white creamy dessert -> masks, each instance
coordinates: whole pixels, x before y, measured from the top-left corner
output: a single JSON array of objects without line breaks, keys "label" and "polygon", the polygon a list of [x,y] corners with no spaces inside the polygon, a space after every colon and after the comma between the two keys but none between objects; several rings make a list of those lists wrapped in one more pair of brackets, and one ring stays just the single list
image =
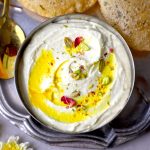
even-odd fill
[{"label": "white creamy dessert", "polygon": [[47,25],[35,33],[25,51],[23,57],[23,63],[21,67],[23,71],[21,75],[22,89],[26,92],[24,92],[32,109],[33,114],[43,123],[52,128],[60,131],[73,133],[90,131],[100,127],[116,116],[118,112],[122,110],[126,103],[130,94],[132,86],[132,77],[130,61],[123,44],[117,36],[101,25],[93,22],[82,20],[72,20],[68,21],[64,20],[56,23]]}]

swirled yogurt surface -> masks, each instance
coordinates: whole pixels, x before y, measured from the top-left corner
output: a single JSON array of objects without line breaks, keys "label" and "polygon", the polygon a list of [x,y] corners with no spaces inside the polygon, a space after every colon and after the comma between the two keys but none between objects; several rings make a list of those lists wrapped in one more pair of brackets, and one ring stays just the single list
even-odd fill
[{"label": "swirled yogurt surface", "polygon": [[71,20],[69,21],[60,21],[56,23],[47,25],[35,33],[25,51],[23,57],[22,71],[23,69],[22,80],[24,89],[27,93],[28,101],[35,116],[41,121],[52,128],[65,132],[83,132],[95,129],[103,125],[120,111],[124,106],[129,96],[131,89],[131,68],[129,59],[125,49],[120,39],[106,28],[98,24],[82,20]]}]

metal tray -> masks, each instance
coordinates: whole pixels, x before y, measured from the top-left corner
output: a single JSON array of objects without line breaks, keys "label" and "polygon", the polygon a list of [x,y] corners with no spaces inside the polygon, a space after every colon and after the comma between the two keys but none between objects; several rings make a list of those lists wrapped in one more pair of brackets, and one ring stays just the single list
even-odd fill
[{"label": "metal tray", "polygon": [[[12,123],[17,126],[26,133],[34,137],[47,142],[52,145],[72,147],[89,148],[97,149],[103,147],[112,147],[126,142],[136,137],[140,134],[144,133],[149,128],[150,124],[150,109],[149,105],[150,99],[150,86],[149,88],[150,80],[150,71],[149,67],[150,63],[150,53],[138,53],[132,51],[134,57],[136,73],[136,80],[133,92],[131,97],[128,103],[124,109],[117,118],[110,123],[103,127],[97,130],[87,133],[74,135],[64,134],[54,131],[44,127],[30,116],[21,102],[17,93],[15,86],[14,79],[6,80],[0,80],[0,114],[6,118]],[[41,18],[37,20],[38,19],[34,15],[30,15],[20,9],[21,10],[12,8],[11,11],[11,16],[24,30],[26,35],[30,34],[30,31],[38,25],[45,19]]]}]

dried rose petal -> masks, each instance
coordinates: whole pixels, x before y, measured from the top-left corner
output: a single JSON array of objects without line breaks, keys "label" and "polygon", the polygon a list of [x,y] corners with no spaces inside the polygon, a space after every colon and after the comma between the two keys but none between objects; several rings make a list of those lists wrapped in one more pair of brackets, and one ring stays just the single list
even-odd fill
[{"label": "dried rose petal", "polygon": [[84,70],[85,68],[82,64],[80,67],[80,70]]},{"label": "dried rose petal", "polygon": [[108,50],[112,53],[115,51],[113,50],[115,49],[111,48]]},{"label": "dried rose petal", "polygon": [[108,52],[104,53],[105,58],[106,57],[108,53],[106,53]]},{"label": "dried rose petal", "polygon": [[77,47],[80,43],[84,41],[84,39],[81,35],[80,37],[77,37],[74,42],[74,46]]},{"label": "dried rose petal", "polygon": [[61,99],[62,103],[63,101],[65,105],[66,103],[69,107],[70,108],[76,105],[76,101],[71,98],[70,98],[66,96],[62,96]]},{"label": "dried rose petal", "polygon": [[12,45],[7,45],[5,49],[5,54],[6,54],[11,57],[16,56],[17,55],[17,51],[18,51],[17,47],[16,47]]}]

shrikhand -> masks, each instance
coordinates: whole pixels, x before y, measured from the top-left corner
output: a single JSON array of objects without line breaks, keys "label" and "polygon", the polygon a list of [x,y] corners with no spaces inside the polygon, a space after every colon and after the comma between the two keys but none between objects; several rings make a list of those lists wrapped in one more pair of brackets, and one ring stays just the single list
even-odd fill
[{"label": "shrikhand", "polygon": [[52,128],[66,132],[83,132],[100,127],[104,120],[101,119],[105,113],[111,115],[110,109],[121,102],[118,101],[123,101],[124,104],[127,99],[131,88],[131,71],[129,59],[121,42],[115,35],[102,26],[98,24],[81,20],[74,22],[73,20],[69,22],[61,22],[53,24],[49,24],[37,32],[32,39],[25,51],[23,58],[23,80],[28,96],[29,102],[35,116],[39,118],[43,122]]}]

